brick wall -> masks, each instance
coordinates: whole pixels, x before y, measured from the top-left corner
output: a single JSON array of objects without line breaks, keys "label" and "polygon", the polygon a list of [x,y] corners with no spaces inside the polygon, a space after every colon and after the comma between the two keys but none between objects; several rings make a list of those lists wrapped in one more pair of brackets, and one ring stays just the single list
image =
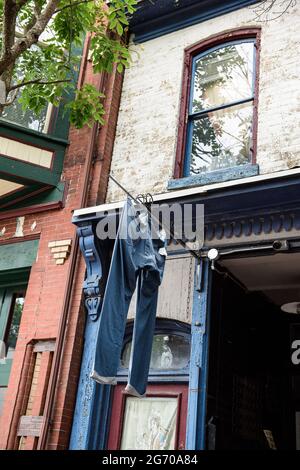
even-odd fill
[{"label": "brick wall", "polygon": [[[59,324],[63,309],[66,292],[67,279],[70,274],[70,257],[61,265],[57,265],[48,245],[49,242],[71,239],[71,251],[75,249],[75,227],[71,224],[72,211],[81,207],[85,181],[85,166],[87,162],[89,145],[92,137],[92,130],[87,127],[81,130],[71,129],[69,135],[70,145],[66,154],[62,176],[67,188],[65,206],[59,210],[50,210],[36,214],[25,215],[22,237],[18,237],[18,242],[33,237],[39,238],[38,258],[32,266],[10,379],[3,410],[0,420],[0,448],[15,445],[15,436],[19,421],[19,415],[22,411],[22,402],[25,391],[22,373],[26,368],[28,346],[34,342],[46,339],[57,339]],[[64,341],[64,346],[54,404],[51,416],[52,421],[47,444],[48,449],[67,449],[76,393],[82,348],[85,317],[82,299],[82,284],[85,273],[85,263],[80,253],[76,253],[75,269],[72,281],[72,289]],[[105,105],[107,112],[106,123],[97,135],[95,150],[91,153],[92,163],[88,182],[88,190],[85,204],[93,205],[104,200],[107,183],[107,174],[109,169],[122,80],[122,76],[115,72],[103,78],[107,96]],[[17,221],[15,217],[0,222],[0,230],[5,227],[4,233],[0,238],[0,244],[14,242]],[[99,77],[93,75],[91,64],[85,60],[82,66],[83,81],[95,83],[99,82]],[[34,448],[33,440],[29,439],[24,448]]]},{"label": "brick wall", "polygon": [[[300,91],[299,83],[300,65],[298,54],[298,45],[300,38],[300,3],[295,1],[296,6],[280,18],[266,23],[257,22],[251,6],[137,45],[132,45],[134,64],[125,74],[117,131],[112,163],[112,170],[119,181],[135,194],[142,192],[158,193],[166,191],[168,180],[172,177],[174,166],[184,51],[186,47],[227,30],[250,26],[258,26],[262,28],[258,119],[258,139],[257,160],[262,174],[293,168],[300,165],[300,143],[299,128],[300,109],[299,105]],[[109,186],[107,202],[111,202],[124,199],[122,192],[111,182]]]}]

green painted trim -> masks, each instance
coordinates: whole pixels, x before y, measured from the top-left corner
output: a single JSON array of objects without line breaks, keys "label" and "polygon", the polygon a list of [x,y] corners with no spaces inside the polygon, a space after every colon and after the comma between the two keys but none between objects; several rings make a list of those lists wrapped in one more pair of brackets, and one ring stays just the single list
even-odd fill
[{"label": "green painted trim", "polygon": [[19,202],[17,204],[13,204],[8,207],[6,207],[2,210],[12,210],[35,205],[40,205],[52,202],[62,202],[64,197],[65,183],[59,182],[55,187],[44,191],[34,196]]},{"label": "green painted trim", "polygon": [[5,363],[2,364],[1,362],[0,367],[0,386],[2,387],[6,387],[8,386],[9,378],[11,370],[12,364],[13,359],[5,359]]},{"label": "green painted trim", "polygon": [[6,122],[0,119],[0,135],[4,137],[53,152],[53,164],[51,169],[41,167],[15,159],[11,159],[6,156],[1,156],[1,172],[6,173],[6,179],[24,184],[28,183],[28,181],[35,181],[39,183],[55,186],[58,182],[63,168],[63,164],[66,148],[69,142],[64,139],[51,136],[36,131],[30,130],[14,124]]},{"label": "green painted trim", "polygon": [[[3,205],[7,205],[11,203],[13,204],[16,200],[17,199],[28,196],[34,192],[41,190],[43,190],[44,187],[41,185],[31,185],[25,187],[5,196],[0,197],[0,210]],[[45,190],[48,189],[46,185]]]},{"label": "green painted trim", "polygon": [[[18,291],[21,287],[14,284],[13,286],[0,289],[0,298],[2,298],[0,309],[0,340],[4,341],[7,331],[7,329],[11,320],[10,315],[13,303],[14,296]],[[8,384],[10,374],[13,361],[13,358],[5,358],[4,362],[0,362],[0,386],[7,386]],[[27,284],[22,283],[22,287],[26,291]],[[16,270],[14,272],[16,273],[20,270]],[[14,355],[14,351],[12,354]]]},{"label": "green painted trim", "polygon": [[39,241],[40,240],[33,240],[25,241],[17,243],[13,243],[0,245],[0,271],[2,277],[4,275],[3,271],[10,271],[18,269],[30,268],[35,261],[38,249]]},{"label": "green painted trim", "polygon": [[[64,106],[75,98],[75,88],[73,92],[65,92],[62,96],[61,103],[57,109],[55,110],[56,114],[53,129],[50,133],[52,135],[59,138],[64,138],[68,135],[70,124],[70,112]],[[73,70],[73,74],[69,76],[75,85],[78,81],[79,72],[82,59],[83,48],[84,46],[85,36],[83,36],[82,41],[80,45],[72,45],[72,55],[80,58],[77,70]]]},{"label": "green painted trim", "polygon": [[[10,270],[0,271],[0,292],[1,294],[1,288],[4,287],[18,287],[23,286],[28,284],[29,277],[30,275],[30,271],[31,267],[27,267],[25,268],[21,268],[16,270],[14,269]],[[1,295],[0,294],[0,299],[1,299]]]},{"label": "green painted trim", "polygon": [[53,148],[53,145],[57,145],[65,147],[69,144],[68,138],[57,137],[52,134],[48,134],[33,130],[11,122],[6,121],[0,117],[0,133],[5,136],[14,138],[15,137],[21,138],[26,143],[25,141],[28,140],[36,143],[44,148]]},{"label": "green painted trim", "polygon": [[11,306],[13,295],[13,293],[11,289],[4,289],[4,293],[3,300],[0,311],[0,339],[3,340],[5,335],[6,328]]},{"label": "green painted trim", "polygon": [[[43,184],[47,184],[53,186],[54,186],[59,182],[61,172],[56,169],[52,171],[48,169],[34,165],[28,164],[20,160],[12,159],[7,157],[0,154],[1,160],[1,164],[0,177],[4,179],[12,180],[12,179],[25,185],[33,181]],[[54,160],[56,160],[56,156],[54,156]]]}]

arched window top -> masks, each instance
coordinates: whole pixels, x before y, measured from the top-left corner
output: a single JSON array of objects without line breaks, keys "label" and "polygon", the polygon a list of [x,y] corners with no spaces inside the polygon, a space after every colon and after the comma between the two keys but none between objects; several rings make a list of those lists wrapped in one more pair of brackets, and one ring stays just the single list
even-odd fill
[{"label": "arched window top", "polygon": [[192,73],[193,77],[193,84],[191,92],[190,107],[190,114],[216,109],[236,103],[240,103],[254,98],[255,52],[254,44],[256,39],[251,38],[222,44],[203,52],[194,58],[193,69]]},{"label": "arched window top", "polygon": [[[196,176],[198,181],[206,183],[207,178],[205,174],[217,171],[216,176],[226,181],[219,171],[255,164],[256,137],[257,79],[258,69],[257,48],[259,33],[259,28],[251,28],[246,30],[239,30],[219,35],[187,48],[185,52],[185,63],[178,138],[175,178]],[[210,182],[214,182],[212,173]]]},{"label": "arched window top", "polygon": [[[149,376],[177,375],[188,375],[190,355],[190,329],[189,325],[174,321],[158,319],[153,339],[152,352]],[[132,321],[127,327],[118,376],[126,375],[129,364],[132,341]]]},{"label": "arched window top", "polygon": [[[172,370],[176,371],[186,369],[189,363],[190,343],[189,338],[175,333],[173,334],[158,333],[154,335],[152,346],[152,352],[150,366],[150,370],[159,371],[167,370],[168,371]],[[128,369],[132,342],[128,341],[124,347],[121,359],[121,367]]]}]

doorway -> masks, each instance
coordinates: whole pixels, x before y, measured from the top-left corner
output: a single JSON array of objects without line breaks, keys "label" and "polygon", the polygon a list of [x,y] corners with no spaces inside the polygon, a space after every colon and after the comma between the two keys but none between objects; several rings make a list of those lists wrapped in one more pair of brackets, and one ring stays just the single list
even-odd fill
[{"label": "doorway", "polygon": [[300,253],[277,253],[272,255],[229,258],[225,257],[220,259],[213,274],[210,333],[209,354],[209,369],[207,407],[207,432],[206,437],[208,449],[290,449],[299,449],[300,375],[299,365],[293,363],[291,359],[292,353],[291,345],[298,335],[300,341],[300,315],[282,312],[281,306],[286,303],[300,300]]}]

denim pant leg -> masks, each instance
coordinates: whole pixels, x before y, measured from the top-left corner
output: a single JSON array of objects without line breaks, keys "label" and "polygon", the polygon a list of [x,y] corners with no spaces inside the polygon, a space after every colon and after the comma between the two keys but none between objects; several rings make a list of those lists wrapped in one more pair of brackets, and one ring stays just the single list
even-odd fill
[{"label": "denim pant leg", "polygon": [[138,290],[138,294],[136,314],[134,326],[131,355],[130,360],[127,391],[130,387],[134,387],[138,394],[143,395],[146,391],[151,355],[153,338],[155,327],[159,282],[159,276],[156,270],[151,270],[143,269],[140,273]]},{"label": "denim pant leg", "polygon": [[129,305],[136,285],[137,271],[132,258],[132,246],[128,240],[116,238],[115,245],[105,292],[103,302],[96,346],[94,369],[91,375],[92,378],[101,383],[113,383],[118,369],[123,342]]}]

